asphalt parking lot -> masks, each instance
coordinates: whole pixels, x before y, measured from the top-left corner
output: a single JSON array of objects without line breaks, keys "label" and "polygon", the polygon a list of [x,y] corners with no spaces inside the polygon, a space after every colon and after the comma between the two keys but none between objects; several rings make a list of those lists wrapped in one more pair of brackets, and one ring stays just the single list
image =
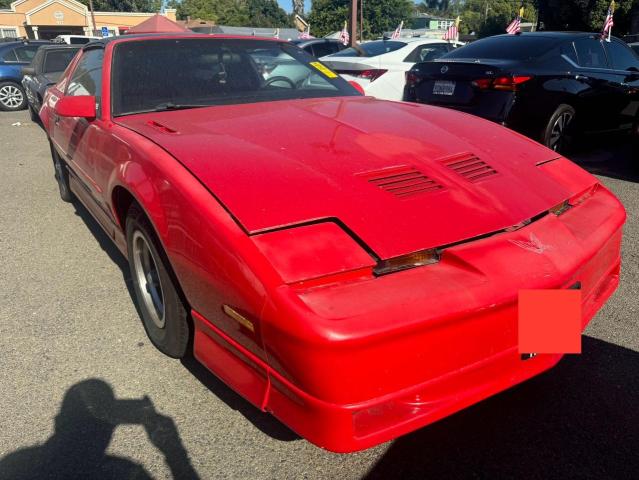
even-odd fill
[{"label": "asphalt parking lot", "polygon": [[127,264],[83,207],[60,202],[45,134],[24,112],[0,114],[0,478],[238,478],[245,479],[532,478],[637,478],[639,467],[639,248],[639,158],[621,138],[601,139],[581,147],[572,158],[596,175],[621,198],[628,211],[621,287],[587,329],[581,356],[568,356],[552,371],[420,431],[368,451],[347,455],[330,454],[299,438],[276,420],[258,411],[196,364],[172,360],[158,353],[148,342],[134,305]]}]

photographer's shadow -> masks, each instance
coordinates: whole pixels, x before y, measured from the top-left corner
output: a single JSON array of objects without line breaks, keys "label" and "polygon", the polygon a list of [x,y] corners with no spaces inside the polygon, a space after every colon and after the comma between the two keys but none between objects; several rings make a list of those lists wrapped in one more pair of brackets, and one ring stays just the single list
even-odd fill
[{"label": "photographer's shadow", "polygon": [[126,424],[135,424],[143,426],[151,442],[163,455],[174,478],[198,479],[198,475],[193,468],[173,420],[169,417],[159,414],[148,397],[129,400],[116,399],[110,385],[100,379],[89,379],[73,385],[66,393],[59,412],[55,419],[55,432],[46,442],[40,445],[20,449],[0,459],[0,478],[13,480],[50,478],[69,479],[148,479],[152,478],[143,466],[128,459],[106,453],[116,426]]}]

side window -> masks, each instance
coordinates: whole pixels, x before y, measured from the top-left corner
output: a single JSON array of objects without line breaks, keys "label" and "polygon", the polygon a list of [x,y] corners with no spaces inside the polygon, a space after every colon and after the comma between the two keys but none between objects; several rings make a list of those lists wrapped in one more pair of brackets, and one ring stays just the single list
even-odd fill
[{"label": "side window", "polygon": [[607,41],[605,44],[609,59],[612,65],[612,68],[618,70],[627,70],[631,67],[639,68],[639,58],[634,54],[630,48],[618,41],[615,40],[609,43]]},{"label": "side window", "polygon": [[39,47],[40,46],[23,46],[21,47],[17,47],[14,51],[18,62],[23,63],[30,63],[34,57]]},{"label": "side window", "polygon": [[10,50],[4,54],[3,59],[4,62],[16,62],[18,61],[15,53],[15,50]]},{"label": "side window", "polygon": [[333,47],[331,43],[327,42],[323,43],[319,43],[312,46],[313,51],[313,55],[318,58],[328,55],[337,51]]},{"label": "side window", "polygon": [[427,44],[425,45],[421,45],[415,48],[404,60],[404,62],[414,63],[430,61],[438,58],[449,52],[448,44]]},{"label": "side window", "polygon": [[94,49],[84,52],[70,78],[67,89],[66,94],[70,96],[92,95],[96,97],[96,101],[99,103],[101,97],[102,87],[102,62],[104,53],[103,49]]},{"label": "side window", "polygon": [[604,50],[601,41],[590,38],[580,38],[574,42],[575,48],[577,53],[578,63],[580,66],[588,68],[608,68],[608,66]]}]

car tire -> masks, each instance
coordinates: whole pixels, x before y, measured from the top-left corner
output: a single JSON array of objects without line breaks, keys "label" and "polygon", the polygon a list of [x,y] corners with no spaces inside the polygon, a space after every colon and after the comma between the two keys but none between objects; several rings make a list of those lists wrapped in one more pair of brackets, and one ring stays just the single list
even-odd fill
[{"label": "car tire", "polygon": [[60,198],[66,202],[71,202],[74,200],[74,196],[70,189],[68,168],[65,162],[61,159],[50,141],[50,147],[54,168],[55,178],[59,188]]},{"label": "car tire", "polygon": [[565,104],[560,104],[551,116],[542,134],[542,143],[549,148],[563,154],[571,148],[574,135],[574,123],[576,115],[576,111],[572,106]]},{"label": "car tire", "polygon": [[30,104],[28,107],[29,113],[30,118],[32,122],[39,124],[40,123],[40,119],[38,114],[33,108]]},{"label": "car tire", "polygon": [[15,82],[6,81],[4,82],[0,82],[0,110],[5,111],[14,111],[23,110],[27,105],[27,98],[23,88]]},{"label": "car tire", "polygon": [[174,358],[182,358],[186,356],[190,340],[190,332],[188,315],[189,311],[167,257],[147,216],[137,204],[133,204],[127,213],[126,224],[127,247],[131,277],[137,302],[147,336],[155,347],[167,356]]}]

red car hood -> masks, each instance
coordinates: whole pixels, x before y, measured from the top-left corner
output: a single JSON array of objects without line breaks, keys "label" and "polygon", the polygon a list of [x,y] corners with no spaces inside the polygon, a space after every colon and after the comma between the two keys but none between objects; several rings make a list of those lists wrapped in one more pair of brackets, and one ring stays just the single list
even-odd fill
[{"label": "red car hood", "polygon": [[338,219],[383,259],[427,248],[446,245],[512,226],[546,211],[576,193],[544,172],[537,164],[555,157],[553,152],[511,131],[475,117],[436,107],[380,101],[364,97],[283,101],[142,114],[120,118],[117,122],[137,132],[163,147],[203,182],[250,233],[327,218]]}]

